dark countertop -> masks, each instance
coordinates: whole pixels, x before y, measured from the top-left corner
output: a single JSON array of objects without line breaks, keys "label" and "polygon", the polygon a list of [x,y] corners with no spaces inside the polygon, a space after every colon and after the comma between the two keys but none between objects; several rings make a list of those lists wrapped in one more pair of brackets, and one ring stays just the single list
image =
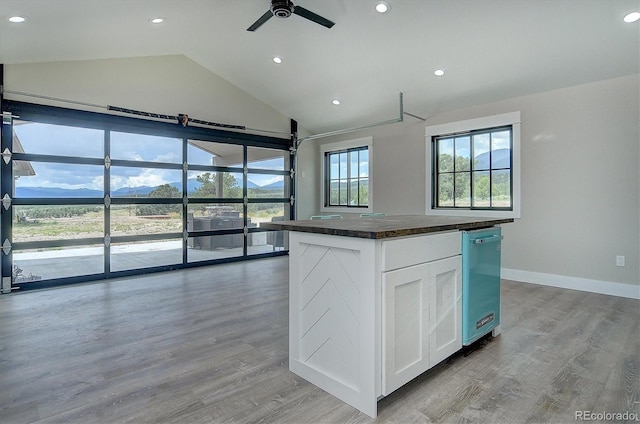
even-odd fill
[{"label": "dark countertop", "polygon": [[490,227],[498,224],[514,222],[512,218],[499,219],[464,217],[414,215],[396,215],[394,216],[366,217],[349,217],[341,219],[304,220],[280,221],[260,224],[260,228],[270,230],[284,230],[370,239],[380,239],[454,230],[469,230]]}]

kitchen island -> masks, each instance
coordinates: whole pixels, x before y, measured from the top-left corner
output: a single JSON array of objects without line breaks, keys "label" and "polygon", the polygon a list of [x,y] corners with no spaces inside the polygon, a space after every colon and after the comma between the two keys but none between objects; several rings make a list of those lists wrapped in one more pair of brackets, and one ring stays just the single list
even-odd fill
[{"label": "kitchen island", "polygon": [[461,327],[461,231],[491,227],[514,220],[459,217],[421,216],[385,216],[337,219],[282,221],[260,224],[266,230],[289,230],[289,275],[290,283],[289,318],[289,366],[291,371],[372,417],[377,416],[377,401],[462,348]]}]

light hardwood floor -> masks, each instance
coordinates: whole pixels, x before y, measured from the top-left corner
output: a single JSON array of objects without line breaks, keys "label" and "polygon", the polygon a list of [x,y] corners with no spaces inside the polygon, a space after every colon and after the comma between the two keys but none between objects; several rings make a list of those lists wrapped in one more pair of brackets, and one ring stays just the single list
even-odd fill
[{"label": "light hardwood floor", "polygon": [[640,413],[640,302],[630,299],[503,281],[503,335],[447,360],[379,402],[377,421],[369,418],[288,371],[288,257],[268,259],[45,290],[0,296],[0,423],[371,423],[420,423],[443,422],[470,423],[575,423],[575,411]]}]

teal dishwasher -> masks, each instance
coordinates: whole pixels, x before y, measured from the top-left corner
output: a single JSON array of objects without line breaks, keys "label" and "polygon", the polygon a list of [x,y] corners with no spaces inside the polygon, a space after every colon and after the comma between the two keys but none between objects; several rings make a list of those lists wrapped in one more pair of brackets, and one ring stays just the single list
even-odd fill
[{"label": "teal dishwasher", "polygon": [[488,333],[500,324],[500,279],[501,257],[501,228],[496,226],[491,228],[462,232],[462,339],[463,345],[469,345]]}]

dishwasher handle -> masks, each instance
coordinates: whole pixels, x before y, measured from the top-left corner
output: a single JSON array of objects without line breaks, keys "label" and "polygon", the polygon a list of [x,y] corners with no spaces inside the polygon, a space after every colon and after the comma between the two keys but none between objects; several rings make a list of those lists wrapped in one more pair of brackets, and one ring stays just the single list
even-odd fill
[{"label": "dishwasher handle", "polygon": [[473,244],[479,244],[494,243],[502,240],[504,236],[499,235],[495,235],[490,237],[484,238],[475,239],[473,240]]}]

